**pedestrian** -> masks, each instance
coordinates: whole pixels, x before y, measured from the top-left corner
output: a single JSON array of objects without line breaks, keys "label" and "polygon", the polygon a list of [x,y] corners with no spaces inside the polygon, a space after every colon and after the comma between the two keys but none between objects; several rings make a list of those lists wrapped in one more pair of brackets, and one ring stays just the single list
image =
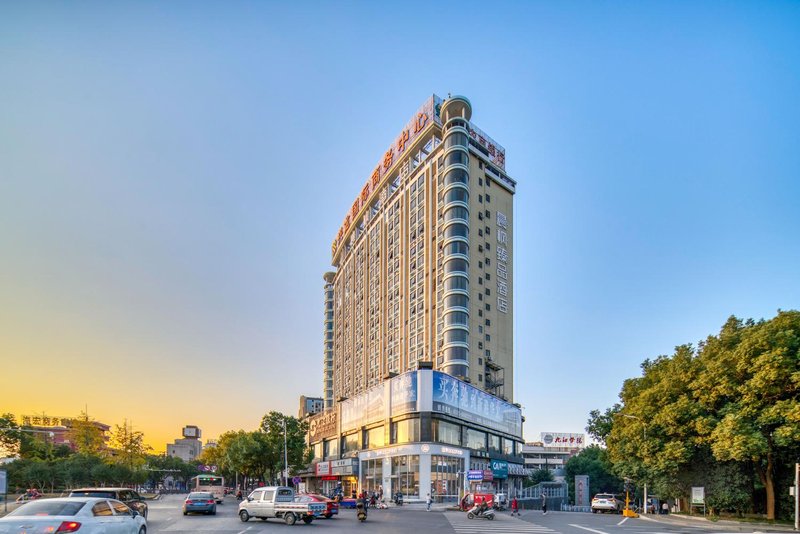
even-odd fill
[{"label": "pedestrian", "polygon": [[429,493],[427,493],[426,502],[427,507],[427,511],[430,511],[431,509],[431,502],[432,504],[431,494]]},{"label": "pedestrian", "polygon": [[515,515],[519,516],[518,506],[518,502],[516,497],[513,497],[510,504],[511,510],[511,516]]},{"label": "pedestrian", "polygon": [[543,492],[541,496],[542,502],[542,507],[543,515],[546,515],[547,511],[547,498],[545,494]]},{"label": "pedestrian", "polygon": [[667,502],[665,500],[662,504],[662,515],[668,515],[669,513],[669,506]]}]

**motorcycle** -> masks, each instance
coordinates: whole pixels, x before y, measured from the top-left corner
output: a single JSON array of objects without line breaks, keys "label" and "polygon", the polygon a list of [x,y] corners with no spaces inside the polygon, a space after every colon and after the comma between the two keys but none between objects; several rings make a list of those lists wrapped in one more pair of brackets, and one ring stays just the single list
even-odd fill
[{"label": "motorcycle", "polygon": [[357,517],[360,522],[364,522],[367,518],[367,508],[363,499],[359,499],[356,504]]},{"label": "motorcycle", "polygon": [[483,507],[479,504],[476,504],[473,508],[468,511],[467,515],[468,519],[483,518],[489,520],[493,520],[495,516],[495,513],[493,509],[489,507]]},{"label": "motorcycle", "polygon": [[395,494],[395,498],[394,501],[397,506],[402,506],[403,504],[403,494],[399,492]]}]

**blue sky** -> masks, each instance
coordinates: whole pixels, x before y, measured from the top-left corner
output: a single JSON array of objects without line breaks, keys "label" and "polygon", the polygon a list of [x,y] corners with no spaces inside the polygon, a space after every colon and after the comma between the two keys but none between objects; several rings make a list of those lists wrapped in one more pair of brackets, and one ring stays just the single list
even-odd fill
[{"label": "blue sky", "polygon": [[[767,318],[800,302],[800,98],[800,4],[793,2],[230,2],[4,2],[0,7],[0,353],[8,363],[0,404],[16,412],[73,415],[85,408],[109,424],[128,418],[155,443],[176,437],[182,424],[198,424],[209,438],[231,428],[252,428],[269,409],[295,413],[298,395],[321,393],[322,273],[330,267],[330,241],[377,160],[427,95],[465,94],[473,103],[475,123],[507,148],[507,172],[519,182],[515,203],[515,399],[525,407],[527,440],[537,439],[541,431],[583,432],[589,411],[613,405],[624,379],[640,374],[639,363],[716,332],[728,316]],[[220,391],[215,403],[193,391]]]}]

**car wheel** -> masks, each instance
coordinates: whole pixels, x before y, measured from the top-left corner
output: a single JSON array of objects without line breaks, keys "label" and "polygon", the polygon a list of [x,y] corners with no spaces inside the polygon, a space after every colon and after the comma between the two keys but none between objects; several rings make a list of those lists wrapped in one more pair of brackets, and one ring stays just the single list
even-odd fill
[{"label": "car wheel", "polygon": [[212,510],[211,513],[210,511],[211,515],[216,515],[217,511],[216,513],[216,509]]},{"label": "car wheel", "polygon": [[290,512],[284,516],[284,520],[287,525],[294,525],[296,522],[297,518],[294,513]]},{"label": "car wheel", "polygon": [[143,526],[139,529],[138,534],[146,534],[146,528],[147,527]]},{"label": "car wheel", "polygon": [[239,517],[242,522],[247,522],[250,518],[249,514],[248,514],[247,510],[241,510],[239,513]]},{"label": "car wheel", "polygon": [[307,516],[303,518],[303,522],[306,524],[311,524],[313,520],[313,516]]},{"label": "car wheel", "polygon": [[333,515],[333,514],[328,513],[323,516],[327,519],[331,519]]},{"label": "car wheel", "polygon": [[188,512],[184,511],[183,514],[184,516],[188,515]]}]

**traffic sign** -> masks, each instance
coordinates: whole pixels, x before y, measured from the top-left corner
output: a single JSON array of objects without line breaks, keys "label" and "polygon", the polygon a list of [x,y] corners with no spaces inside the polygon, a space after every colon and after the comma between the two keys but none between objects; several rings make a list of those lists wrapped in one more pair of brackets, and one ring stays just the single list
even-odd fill
[{"label": "traffic sign", "polygon": [[292,478],[292,483],[295,485],[297,485],[301,483],[302,481],[301,477],[297,476],[296,476]]},{"label": "traffic sign", "polygon": [[5,470],[0,470],[0,494],[7,494],[7,471]]}]

